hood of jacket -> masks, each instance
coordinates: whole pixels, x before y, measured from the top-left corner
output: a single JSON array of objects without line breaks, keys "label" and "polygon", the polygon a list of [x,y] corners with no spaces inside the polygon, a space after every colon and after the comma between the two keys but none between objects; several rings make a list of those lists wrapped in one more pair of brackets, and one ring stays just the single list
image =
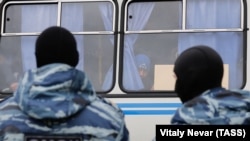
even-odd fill
[{"label": "hood of jacket", "polygon": [[207,124],[222,125],[245,124],[250,124],[250,92],[243,90],[226,90],[222,88],[216,88],[209,90],[205,91],[202,95],[195,98],[183,104],[177,111],[172,119],[171,123],[176,124]]},{"label": "hood of jacket", "polygon": [[57,64],[52,64],[46,65],[37,69],[33,69],[26,72],[23,78],[19,83],[18,88],[14,94],[14,97],[19,106],[21,110],[29,116],[38,119],[55,119],[66,118],[74,114],[83,109],[92,101],[96,98],[95,92],[90,82],[86,76],[85,73],[65,64],[55,63]]}]

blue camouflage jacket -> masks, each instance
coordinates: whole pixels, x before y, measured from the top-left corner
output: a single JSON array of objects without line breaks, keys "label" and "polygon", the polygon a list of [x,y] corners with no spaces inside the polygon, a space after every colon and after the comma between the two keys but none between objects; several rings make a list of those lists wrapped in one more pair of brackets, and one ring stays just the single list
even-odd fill
[{"label": "blue camouflage jacket", "polygon": [[129,134],[125,124],[123,112],[118,107],[102,97],[98,97],[94,91],[90,82],[86,77],[85,73],[76,69],[64,64],[50,64],[37,69],[30,70],[26,72],[23,78],[20,82],[17,90],[12,97],[3,100],[0,104],[0,140],[13,140],[22,141],[25,134],[37,134],[41,135],[46,134],[51,134],[55,135],[60,134],[79,134],[86,140],[111,141],[129,141]]},{"label": "blue camouflage jacket", "polygon": [[202,95],[195,98],[183,104],[176,112],[171,121],[171,124],[196,124],[205,125],[203,124],[212,125],[232,125],[250,124],[250,92],[241,90],[232,90],[230,91],[223,88],[217,88],[206,91]]}]

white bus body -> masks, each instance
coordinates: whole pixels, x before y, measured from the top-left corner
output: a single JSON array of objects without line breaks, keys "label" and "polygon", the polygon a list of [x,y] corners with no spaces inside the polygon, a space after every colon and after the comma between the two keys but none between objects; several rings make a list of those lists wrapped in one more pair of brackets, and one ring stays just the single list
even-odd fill
[{"label": "white bus body", "polygon": [[[177,37],[179,33],[201,33],[206,32],[213,33],[220,32],[225,33],[230,32],[237,34],[236,31],[241,33],[238,41],[241,43],[239,54],[242,55],[239,60],[241,61],[238,68],[238,63],[234,64],[235,68],[231,68],[230,61],[228,72],[232,70],[238,74],[230,74],[226,79],[225,85],[230,88],[241,88],[250,90],[250,75],[248,75],[250,68],[249,61],[250,63],[250,49],[248,49],[250,38],[249,32],[247,32],[250,23],[249,18],[245,15],[250,15],[250,4],[247,0],[227,0],[235,3],[240,2],[238,6],[233,11],[238,22],[234,25],[229,25],[229,28],[187,28],[195,25],[188,25],[188,20],[182,20],[190,17],[185,10],[189,10],[185,5],[191,1],[194,3],[202,0],[161,0],[143,1],[146,3],[153,2],[159,2],[166,5],[169,4],[170,13],[177,15],[173,16],[164,12],[160,13],[161,7],[156,11],[151,7],[152,13],[159,16],[164,16],[161,18],[154,17],[159,20],[146,25],[147,29],[132,27],[128,21],[136,16],[134,15],[130,16],[129,12],[136,13],[136,10],[133,11],[133,7],[141,8],[142,1],[132,1],[120,0],[116,1],[108,0],[51,0],[31,1],[7,0],[2,2],[1,13],[1,30],[0,51],[3,46],[9,45],[8,41],[16,41],[10,46],[21,46],[27,43],[33,45],[34,37],[31,40],[22,38],[27,36],[36,37],[45,28],[50,25],[55,25],[69,27],[72,33],[76,35],[80,46],[85,46],[82,57],[80,62],[79,69],[86,70],[97,89],[97,93],[103,95],[117,104],[124,111],[126,123],[129,130],[131,141],[151,141],[155,135],[155,125],[160,124],[170,124],[170,121],[175,111],[181,104],[180,100],[175,95],[173,89],[160,89],[161,81],[159,82],[159,76],[165,76],[164,71],[156,69],[157,62],[161,65],[164,59],[157,58],[157,53],[151,55],[155,58],[154,65],[154,90],[147,90],[139,91],[124,85],[131,82],[124,82],[126,76],[121,77],[125,72],[125,61],[126,53],[125,46],[139,46],[148,44],[158,46],[157,37],[160,41],[164,41],[163,37],[170,37],[169,41],[173,41],[172,45],[177,45],[181,44]],[[99,15],[93,15],[88,11],[90,15],[89,19],[94,20],[90,24],[79,17],[86,15],[86,11],[82,11],[74,13],[75,9],[67,10],[68,3],[71,7],[75,3],[81,3],[92,4],[87,6],[86,9],[93,10],[96,8],[90,8],[96,3],[103,2],[112,3],[108,6],[113,7],[112,12],[113,21],[105,22],[102,28],[95,30],[98,26],[91,27],[98,23],[94,19]],[[96,52],[88,48],[84,41],[85,40],[96,45],[106,44],[113,45],[114,49],[110,49],[111,54],[108,54],[94,63],[98,63],[97,67],[105,68],[103,71],[107,72],[109,67],[114,63],[113,74],[110,82],[112,83],[107,90],[102,90],[98,80],[104,81],[104,73],[96,78],[94,74],[100,73],[97,70],[95,73],[95,67],[88,69],[89,61],[84,55],[92,57],[100,58],[103,54],[96,55],[98,47]],[[45,9],[49,4],[53,5],[49,9],[51,13],[47,11],[47,15],[40,18],[39,15],[33,17],[32,10],[39,9],[35,7],[43,5]],[[125,37],[132,37],[129,35],[138,35],[146,38],[144,43],[142,39],[132,45]],[[79,18],[65,17],[74,20],[79,20],[79,24],[74,23],[72,27],[70,20],[64,21],[64,16],[69,12]],[[25,57],[23,57],[22,66],[21,70],[23,71],[35,66],[34,63],[25,63]],[[171,68],[174,61],[166,59],[167,63],[165,65]],[[232,84],[232,78],[240,75],[240,80]],[[203,40],[204,44],[212,45],[210,39]],[[106,56],[111,63],[106,62],[106,64],[102,63]],[[40,27],[36,28],[30,28],[37,22]],[[24,22],[30,18],[32,18],[33,25],[28,24],[31,21]],[[28,56],[26,60],[34,60],[34,56]],[[139,50],[147,53],[148,48],[143,48]],[[93,41],[93,38],[99,41],[104,41],[99,44]],[[111,44],[106,41],[111,34]],[[41,19],[47,16],[52,16],[48,20]],[[165,56],[160,52],[162,48],[158,50],[159,56]],[[110,11],[102,8],[108,15]],[[174,84],[174,78],[168,81]],[[178,54],[178,50],[174,52],[169,53],[170,55],[174,53]],[[221,51],[220,54],[227,54],[227,52]],[[137,24],[143,22],[139,18]],[[171,18],[170,26],[166,26]],[[16,73],[15,77],[21,75],[21,73]],[[142,14],[142,11],[137,11],[137,14]],[[150,14],[146,14],[143,20],[148,15],[150,19]],[[206,7],[206,5],[201,6],[198,8],[202,8]],[[176,7],[180,10],[173,11]],[[84,29],[80,28],[84,23]],[[190,40],[196,39],[190,36]],[[146,41],[152,38],[152,42]],[[57,8],[54,10],[53,3]],[[222,40],[213,42],[224,42]],[[162,83],[169,82],[162,80]],[[56,19],[52,17],[58,15]],[[208,15],[207,20],[211,20]],[[29,54],[24,52],[22,55]],[[28,7],[25,12],[25,6]],[[22,12],[16,12],[21,9]],[[106,20],[109,20],[107,15]],[[160,47],[163,44],[159,43]],[[152,48],[151,52],[155,51]],[[166,13],[166,20],[164,17]],[[24,7],[20,8],[23,4]],[[225,2],[226,0],[220,0]],[[171,6],[175,8],[171,9]],[[44,22],[43,24],[38,22]]]}]

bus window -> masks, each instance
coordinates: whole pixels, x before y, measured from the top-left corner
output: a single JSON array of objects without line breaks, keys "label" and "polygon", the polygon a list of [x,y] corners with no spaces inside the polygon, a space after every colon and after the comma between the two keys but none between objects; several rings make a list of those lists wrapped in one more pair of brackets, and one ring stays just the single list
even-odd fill
[{"label": "bus window", "polygon": [[[181,52],[189,47],[196,45],[208,45],[215,49],[222,57],[226,67],[224,68],[225,74],[223,80],[225,80],[224,86],[230,88],[242,88],[244,85],[244,62],[242,61],[245,57],[244,53],[245,45],[244,41],[246,37],[245,26],[243,20],[244,11],[242,1],[236,0],[204,1],[191,0],[185,1],[179,1],[172,0],[168,1],[127,1],[124,5],[124,15],[123,24],[124,36],[122,36],[123,42],[121,42],[122,52],[122,75],[121,73],[122,82],[121,86],[124,92],[138,92],[142,91],[155,92],[170,92],[174,90],[175,76],[174,78],[173,68],[174,62],[176,58]],[[146,80],[151,82],[154,87],[145,89],[146,88],[144,80],[140,77],[136,63],[136,54],[146,54],[151,60],[153,75],[154,76]]]},{"label": "bus window", "polygon": [[57,4],[53,3],[49,3],[51,4],[44,4],[40,5],[34,4],[26,5],[28,4],[20,5],[14,4],[10,4],[6,6],[6,11],[4,23],[4,33],[24,33],[39,32],[45,28],[49,26],[52,26],[57,24],[57,17],[58,17],[57,13],[58,9],[57,8]]},{"label": "bus window", "polygon": [[[80,59],[82,63],[78,63],[78,68],[85,71],[91,81],[95,87],[96,91],[100,92],[104,91],[102,87],[106,72],[108,71],[110,65],[113,64],[114,56],[114,37],[115,39],[114,32],[114,7],[113,3],[109,2],[85,2],[87,3],[79,2],[73,3],[62,3],[62,21],[61,25],[67,28],[74,33],[75,31],[75,36],[77,40],[78,47],[81,59]],[[109,78],[113,79],[113,73]],[[77,14],[79,17],[73,15]],[[79,19],[80,16],[83,19]],[[75,24],[76,21],[79,24]],[[111,88],[111,84],[109,87]]]},{"label": "bus window", "polygon": [[[114,60],[115,44],[116,35],[115,34],[115,11],[116,5],[111,1],[107,1],[103,0],[103,1],[41,1],[38,2],[34,1],[25,1],[21,2],[15,1],[7,2],[3,5],[4,17],[3,15],[0,48],[0,52],[5,55],[2,60],[6,60],[5,68],[9,70],[0,69],[0,74],[5,76],[5,79],[1,79],[0,83],[8,83],[0,86],[0,89],[4,89],[12,82],[17,80],[25,71],[36,67],[35,56],[35,41],[40,32],[50,26],[61,26],[70,30],[74,35],[76,39],[79,53],[79,61],[77,68],[81,70],[84,70],[93,84],[97,92],[103,92],[102,86],[105,75]],[[114,77],[112,73],[111,78]]]}]

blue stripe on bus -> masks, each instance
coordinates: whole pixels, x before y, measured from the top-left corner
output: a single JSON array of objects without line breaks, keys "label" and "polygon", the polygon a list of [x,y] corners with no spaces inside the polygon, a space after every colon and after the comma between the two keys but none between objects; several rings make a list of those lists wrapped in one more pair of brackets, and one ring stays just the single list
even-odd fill
[{"label": "blue stripe on bus", "polygon": [[117,103],[117,105],[121,108],[171,108],[180,107],[181,105],[181,103]]},{"label": "blue stripe on bus", "polygon": [[122,110],[125,115],[172,115],[174,114],[176,110]]},{"label": "blue stripe on bus", "polygon": [[[117,103],[117,105],[121,108],[125,115],[172,115],[174,114],[176,110],[169,109],[163,110],[154,110],[148,109],[147,111],[147,108],[177,108],[181,106],[181,103]],[[136,108],[145,108],[145,110],[141,110],[141,109],[136,110]],[[122,108],[129,108],[132,110],[124,109]]]}]

